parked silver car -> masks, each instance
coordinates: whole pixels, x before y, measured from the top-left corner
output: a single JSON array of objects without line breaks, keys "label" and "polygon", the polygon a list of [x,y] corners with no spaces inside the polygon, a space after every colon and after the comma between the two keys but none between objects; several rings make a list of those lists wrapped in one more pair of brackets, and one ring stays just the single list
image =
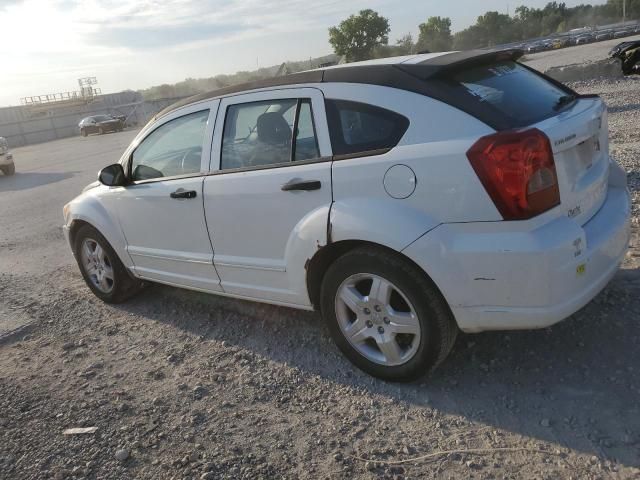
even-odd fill
[{"label": "parked silver car", "polygon": [[5,138],[0,137],[0,171],[2,171],[4,175],[13,175],[15,172],[15,167],[14,163],[13,156],[9,151],[9,147],[7,142]]}]

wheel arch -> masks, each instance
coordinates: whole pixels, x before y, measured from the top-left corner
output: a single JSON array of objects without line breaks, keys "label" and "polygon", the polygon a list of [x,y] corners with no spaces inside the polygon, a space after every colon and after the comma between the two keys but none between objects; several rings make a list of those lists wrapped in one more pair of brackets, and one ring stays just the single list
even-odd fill
[{"label": "wheel arch", "polygon": [[343,240],[331,243],[317,251],[315,255],[310,259],[306,266],[306,280],[309,298],[314,309],[318,310],[320,303],[320,292],[323,279],[326,272],[330,265],[340,257],[353,250],[364,247],[370,247],[386,251],[399,257],[405,260],[423,274],[425,278],[442,297],[447,302],[440,289],[428,273],[423,268],[410,258],[401,252],[387,246],[372,241],[352,239],[354,240]]},{"label": "wheel arch", "polygon": [[73,219],[69,227],[69,242],[72,249],[74,248],[77,233],[81,227],[87,225],[97,229],[94,225],[82,219]]},{"label": "wheel arch", "polygon": [[69,243],[72,250],[74,249],[75,241],[79,229],[84,225],[89,225],[100,233],[106,240],[114,250],[125,267],[129,269],[133,268],[133,263],[127,251],[127,244],[117,218],[107,210],[98,197],[90,195],[87,192],[71,203],[71,207],[70,220],[68,224],[69,228]]}]

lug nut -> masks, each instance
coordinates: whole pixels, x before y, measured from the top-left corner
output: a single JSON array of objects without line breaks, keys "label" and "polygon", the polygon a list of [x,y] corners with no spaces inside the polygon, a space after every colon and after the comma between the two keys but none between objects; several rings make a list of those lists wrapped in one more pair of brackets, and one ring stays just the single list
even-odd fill
[{"label": "lug nut", "polygon": [[381,307],[378,305],[377,304],[374,308],[376,312],[381,312]]},{"label": "lug nut", "polygon": [[385,333],[384,332],[384,328],[381,326],[379,327],[378,328],[378,332],[381,334]]},{"label": "lug nut", "polygon": [[366,315],[369,315],[371,312],[369,308],[364,308],[364,310],[363,310]]},{"label": "lug nut", "polygon": [[366,324],[366,325],[368,328],[372,328],[373,327],[373,323],[371,321],[367,321]]},{"label": "lug nut", "polygon": [[389,325],[390,323],[390,322],[389,318],[385,317],[384,316],[384,320],[383,320],[385,324]]}]

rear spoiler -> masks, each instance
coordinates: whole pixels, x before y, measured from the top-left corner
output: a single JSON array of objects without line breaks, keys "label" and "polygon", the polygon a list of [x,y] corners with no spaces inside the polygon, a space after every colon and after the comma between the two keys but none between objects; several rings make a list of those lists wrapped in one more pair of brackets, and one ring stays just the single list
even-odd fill
[{"label": "rear spoiler", "polygon": [[504,61],[516,61],[524,55],[524,50],[520,49],[507,49],[503,50],[476,50],[455,52],[432,58],[416,64],[412,64],[404,63],[395,65],[395,67],[409,74],[422,80],[426,80],[434,78],[446,72],[463,68],[467,68],[479,65]]}]

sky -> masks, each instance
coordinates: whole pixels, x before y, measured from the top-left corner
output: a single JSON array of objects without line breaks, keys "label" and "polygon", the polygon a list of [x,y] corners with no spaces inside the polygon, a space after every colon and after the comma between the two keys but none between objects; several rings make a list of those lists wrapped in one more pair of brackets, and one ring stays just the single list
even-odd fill
[{"label": "sky", "polygon": [[[362,9],[370,7],[389,19],[391,27],[390,42],[410,32],[417,38],[418,25],[430,16],[451,17],[454,31],[461,30],[474,23],[478,16],[490,10],[512,13],[520,4],[541,7],[549,0],[508,1],[504,0],[459,0],[452,2],[437,0],[94,0],[0,0],[0,60],[2,67],[0,75],[0,106],[19,105],[21,97],[77,90],[77,78],[95,76],[103,93],[143,88],[164,83],[174,83],[189,77],[198,78],[274,65],[290,60],[302,60],[331,53],[327,29]],[[565,1],[570,6],[588,1]]]}]

